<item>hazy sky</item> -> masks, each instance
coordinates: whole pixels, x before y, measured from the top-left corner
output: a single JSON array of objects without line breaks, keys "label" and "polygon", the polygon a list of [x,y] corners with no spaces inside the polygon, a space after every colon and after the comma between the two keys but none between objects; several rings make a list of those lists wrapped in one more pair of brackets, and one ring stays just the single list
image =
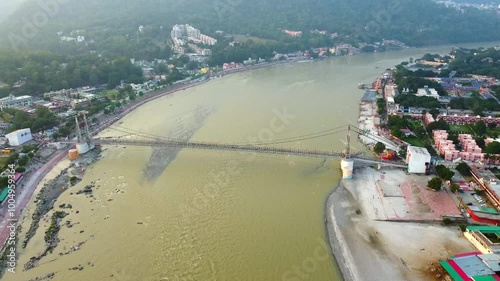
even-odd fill
[{"label": "hazy sky", "polygon": [[26,1],[28,0],[0,0],[0,21],[2,21],[7,18],[10,14],[12,14],[15,10],[22,2]]}]

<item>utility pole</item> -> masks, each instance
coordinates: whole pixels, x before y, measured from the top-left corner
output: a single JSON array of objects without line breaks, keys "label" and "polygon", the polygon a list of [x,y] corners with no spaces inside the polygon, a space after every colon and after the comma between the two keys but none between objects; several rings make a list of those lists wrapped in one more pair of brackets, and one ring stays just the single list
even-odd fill
[{"label": "utility pole", "polygon": [[349,123],[347,133],[347,139],[346,154],[345,158],[348,159],[350,159],[350,136],[351,126]]}]

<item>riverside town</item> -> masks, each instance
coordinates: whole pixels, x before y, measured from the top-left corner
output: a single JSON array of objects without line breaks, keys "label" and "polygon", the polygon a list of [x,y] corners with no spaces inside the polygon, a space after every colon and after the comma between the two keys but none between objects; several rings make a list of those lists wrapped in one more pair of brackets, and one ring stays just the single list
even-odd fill
[{"label": "riverside town", "polygon": [[318,281],[500,281],[500,4],[497,0],[355,0],[304,1],[146,0],[12,0],[0,2],[0,279],[8,281],[155,281],[159,280]]}]

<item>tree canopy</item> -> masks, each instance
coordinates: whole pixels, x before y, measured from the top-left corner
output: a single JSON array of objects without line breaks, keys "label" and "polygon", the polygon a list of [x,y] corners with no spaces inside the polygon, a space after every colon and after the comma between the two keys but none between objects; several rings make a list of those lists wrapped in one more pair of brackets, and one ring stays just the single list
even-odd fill
[{"label": "tree canopy", "polygon": [[[63,89],[75,88],[83,86],[95,86],[107,84],[108,88],[113,88],[118,85],[123,80],[129,83],[140,83],[143,79],[142,69],[133,65],[128,58],[107,59],[101,58],[96,55],[90,55],[66,56],[44,51],[30,51],[15,53],[5,49],[0,49],[0,80],[9,85],[6,90],[0,93],[5,96],[12,92],[17,95],[40,95],[46,92]],[[11,88],[15,83],[22,81],[21,87],[16,88]]]},{"label": "tree canopy", "polygon": [[432,189],[436,191],[437,191],[441,190],[443,181],[439,177],[435,177],[428,181],[428,185],[427,186]]},{"label": "tree canopy", "polygon": [[433,88],[437,91],[440,96],[446,96],[447,94],[446,92],[441,85],[437,82],[433,81],[420,77],[407,76],[402,78],[400,78],[398,82],[397,80],[396,82],[398,86],[398,90],[402,93],[404,88],[409,89],[410,93],[417,93],[418,88],[423,88],[426,86],[430,87],[428,88]]},{"label": "tree canopy", "polygon": [[451,192],[455,193],[460,190],[460,185],[456,183],[454,183],[450,185],[450,188]]},{"label": "tree canopy", "polygon": [[395,97],[395,102],[400,104],[400,106],[407,107],[417,107],[431,109],[436,108],[440,108],[441,106],[439,102],[435,98],[424,96],[418,96],[411,94],[401,94]]},{"label": "tree canopy", "polygon": [[[295,0],[264,0],[242,1],[198,0],[146,0],[142,1],[122,0],[88,0],[86,1],[65,1],[64,5],[58,6],[61,12],[51,14],[50,21],[41,28],[36,28],[32,38],[11,35],[22,35],[26,20],[31,20],[36,12],[40,12],[39,1],[28,1],[8,20],[0,26],[0,44],[11,45],[14,37],[18,46],[49,50],[64,54],[81,52],[90,49],[102,51],[104,56],[153,57],[169,51],[165,47],[172,25],[180,23],[189,23],[202,29],[204,33],[215,36],[215,30],[222,30],[229,34],[246,34],[278,42],[281,46],[296,50],[302,47],[325,46],[339,39],[356,45],[362,42],[374,43],[387,39],[395,39],[414,46],[448,43],[490,41],[500,39],[500,35],[497,31],[500,20],[494,11],[487,11],[464,7],[461,11],[438,4],[431,0],[414,1],[410,0],[402,0],[389,4],[381,0],[321,0],[317,1]],[[75,30],[83,30],[89,44],[61,44],[56,32],[68,34]],[[329,36],[318,36],[308,32],[316,29],[339,34],[336,38]],[[304,31],[302,37],[293,38],[283,33],[283,29]],[[141,32],[137,29],[140,25],[144,26]],[[435,15],[426,17],[420,15]]]},{"label": "tree canopy", "polygon": [[449,72],[456,71],[458,76],[465,76],[469,74],[485,75],[500,79],[500,50],[496,50],[495,48],[487,48],[471,49],[459,48],[452,52],[455,58],[449,65],[447,71],[442,73],[447,76]]},{"label": "tree canopy", "polygon": [[487,130],[487,127],[484,121],[480,120],[474,124],[474,129],[478,135],[482,136],[486,134]]},{"label": "tree canopy", "polygon": [[8,108],[3,109],[3,111],[8,113],[15,117],[11,119],[12,124],[7,130],[7,132],[11,132],[19,129],[30,128],[34,132],[38,131],[52,128],[58,124],[58,120],[56,116],[48,109],[44,107],[37,107],[34,116],[32,117],[27,113],[23,111],[14,109]]},{"label": "tree canopy", "polygon": [[445,166],[443,165],[440,165],[436,166],[436,172],[440,178],[447,181],[452,179],[451,178],[454,176],[455,173]]},{"label": "tree canopy", "polygon": [[486,146],[485,151],[486,153],[491,154],[500,154],[500,142],[494,141],[493,141]]},{"label": "tree canopy", "polygon": [[386,147],[383,143],[379,142],[377,142],[374,147],[373,150],[375,153],[379,154],[385,151]]},{"label": "tree canopy", "polygon": [[471,174],[469,167],[466,163],[462,162],[457,165],[456,170],[461,174],[465,176],[470,176]]},{"label": "tree canopy", "polygon": [[428,123],[427,130],[429,132],[431,132],[435,130],[444,130],[448,131],[450,127],[448,123],[445,120],[441,119],[440,120],[433,122],[429,124]]}]

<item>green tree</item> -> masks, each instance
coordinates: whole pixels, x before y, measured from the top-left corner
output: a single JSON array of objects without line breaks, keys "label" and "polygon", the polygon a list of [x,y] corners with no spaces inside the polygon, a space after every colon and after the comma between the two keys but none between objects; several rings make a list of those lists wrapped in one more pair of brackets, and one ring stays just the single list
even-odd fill
[{"label": "green tree", "polygon": [[454,183],[452,185],[451,183],[450,190],[454,193],[455,193],[459,191],[460,190],[460,186],[458,184]]},{"label": "green tree", "polygon": [[17,163],[18,165],[22,166],[26,166],[27,162],[28,164],[29,159],[28,157],[24,157],[20,159],[19,159]]},{"label": "green tree", "polygon": [[189,61],[186,65],[186,69],[189,70],[195,70],[199,68],[199,63],[195,61]]},{"label": "green tree", "polygon": [[429,110],[429,113],[434,117],[432,118],[437,118],[437,116],[438,116],[440,112],[439,109],[435,108],[433,108]]},{"label": "green tree", "polygon": [[456,169],[461,175],[466,176],[471,176],[471,173],[468,165],[464,162],[461,162],[457,165]]},{"label": "green tree", "polygon": [[451,180],[455,173],[448,168],[443,165],[440,165],[436,166],[436,171],[439,177],[444,180],[446,181]]},{"label": "green tree", "polygon": [[436,191],[437,191],[441,190],[442,186],[442,180],[440,178],[436,177],[435,177],[428,181],[428,185],[427,186],[432,189]]},{"label": "green tree", "polygon": [[427,131],[430,133],[435,130],[446,130],[448,131],[450,127],[448,123],[445,120],[441,119],[440,120],[430,123],[427,127]]},{"label": "green tree", "polygon": [[486,146],[485,152],[489,154],[500,154],[500,143],[495,141],[490,143]]},{"label": "green tree", "polygon": [[70,134],[70,129],[69,129],[65,126],[66,127],[61,127],[58,131],[58,132],[61,136],[66,137]]},{"label": "green tree", "polygon": [[475,123],[474,128],[477,134],[481,136],[485,135],[487,131],[487,127],[484,121],[480,120]]},{"label": "green tree", "polygon": [[379,154],[385,151],[386,147],[385,144],[381,143],[382,142],[377,142],[374,147],[373,150],[375,153]]},{"label": "green tree", "polygon": [[21,152],[24,153],[30,153],[28,152],[32,151],[36,149],[36,146],[32,145],[24,145],[22,148]]},{"label": "green tree", "polygon": [[8,177],[0,177],[0,188],[4,189],[3,188],[8,186]]},{"label": "green tree", "polygon": [[17,152],[12,154],[7,158],[7,164],[14,164],[19,156],[19,155]]}]

